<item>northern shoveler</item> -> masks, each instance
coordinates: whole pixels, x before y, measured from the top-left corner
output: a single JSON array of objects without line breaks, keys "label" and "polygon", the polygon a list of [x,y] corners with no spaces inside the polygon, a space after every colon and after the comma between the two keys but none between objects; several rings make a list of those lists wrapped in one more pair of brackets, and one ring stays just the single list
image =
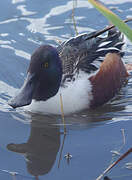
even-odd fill
[{"label": "northern shoveler", "polygon": [[126,80],[128,74],[126,68],[121,59],[124,54],[122,50],[122,47],[124,43],[122,34],[114,28],[114,29],[108,31],[108,35],[105,37],[95,36],[99,33],[96,31],[89,34],[82,34],[64,42],[56,48],[49,45],[42,45],[33,53],[27,73],[27,77],[19,93],[13,98],[9,101],[9,105],[10,105],[14,108],[28,105],[28,109],[32,111],[39,112],[54,114],[61,114],[60,101],[60,92],[63,100],[64,112],[66,114],[68,114],[80,111],[85,109],[98,107],[109,101],[110,99],[114,97]]}]

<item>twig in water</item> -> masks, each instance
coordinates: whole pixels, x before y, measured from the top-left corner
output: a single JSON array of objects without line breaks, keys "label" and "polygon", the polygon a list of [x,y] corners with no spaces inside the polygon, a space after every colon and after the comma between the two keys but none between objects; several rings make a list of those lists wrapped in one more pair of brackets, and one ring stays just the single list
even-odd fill
[{"label": "twig in water", "polygon": [[126,142],[125,137],[125,130],[123,129],[121,129],[122,134],[123,138],[123,144],[124,146]]},{"label": "twig in water", "polygon": [[76,35],[77,37],[78,33],[77,28],[76,26],[75,15],[75,9],[76,3],[75,5],[75,0],[73,0],[73,4],[72,13],[72,17],[74,28]]},{"label": "twig in water", "polygon": [[58,164],[58,169],[60,167],[60,163],[62,158],[62,154],[64,146],[65,138],[66,138],[66,134],[64,134],[63,139],[62,145],[60,150],[60,154]]},{"label": "twig in water", "polygon": [[123,143],[119,150],[119,153],[121,151],[124,146],[126,142],[125,137],[125,130],[123,129],[121,129],[123,139]]},{"label": "twig in water", "polygon": [[96,180],[100,180],[107,172],[117,164],[129,154],[132,152],[132,148],[130,148],[127,152],[123,154],[120,158],[109,166],[100,176],[96,178]]},{"label": "twig in water", "polygon": [[63,102],[62,96],[60,92],[60,98],[61,110],[61,114],[64,127],[64,134],[66,134],[66,128],[64,115]]},{"label": "twig in water", "polygon": [[123,139],[123,143],[119,149],[118,151],[112,151],[114,150],[110,151],[115,155],[121,155],[120,151],[121,151],[124,146],[126,142],[125,137],[125,133],[124,129],[121,129],[121,131]]}]

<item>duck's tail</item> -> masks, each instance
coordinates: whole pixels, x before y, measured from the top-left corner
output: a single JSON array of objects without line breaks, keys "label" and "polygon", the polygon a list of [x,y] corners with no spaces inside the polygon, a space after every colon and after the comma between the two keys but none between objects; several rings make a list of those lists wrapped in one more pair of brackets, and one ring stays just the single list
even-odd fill
[{"label": "duck's tail", "polygon": [[124,43],[124,35],[119,31],[115,28],[114,28],[110,30],[109,29],[107,37],[102,39],[100,42],[99,46],[98,47],[98,51],[101,57],[101,53],[103,55],[106,55],[108,53],[117,53],[121,55],[122,57],[124,54],[124,52],[122,50]]}]

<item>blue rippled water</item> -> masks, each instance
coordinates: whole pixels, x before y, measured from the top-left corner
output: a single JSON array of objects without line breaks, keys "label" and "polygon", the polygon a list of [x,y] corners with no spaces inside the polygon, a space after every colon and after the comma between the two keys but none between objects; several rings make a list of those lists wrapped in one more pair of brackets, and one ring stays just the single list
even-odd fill
[{"label": "blue rippled water", "polygon": [[[131,147],[132,131],[132,81],[130,77],[128,84],[113,101],[102,107],[96,110],[73,115],[66,118],[66,123],[67,133],[65,137],[63,134],[63,126],[61,122],[61,117],[55,116],[47,116],[27,113],[21,108],[17,110],[13,110],[7,105],[7,101],[16,93],[23,83],[25,77],[31,54],[40,44],[47,44],[58,45],[59,41],[63,41],[75,35],[75,32],[72,20],[73,1],[67,0],[52,0],[48,1],[44,0],[5,0],[0,2],[0,155],[1,159],[0,164],[0,180],[11,180],[9,179],[22,180],[35,179],[58,180],[77,179],[88,180],[95,179],[112,161],[119,157],[113,151],[121,154]],[[75,10],[75,16],[78,33],[90,32],[93,30],[98,30],[104,28],[108,23],[104,17],[89,4],[87,0],[78,0],[74,2]],[[132,17],[132,0],[109,0],[111,1],[101,0],[105,5],[110,8],[123,19]],[[112,180],[118,179],[123,180],[130,180],[132,177],[132,171],[126,168],[126,163],[132,162],[132,155],[130,155],[108,174]],[[124,62],[128,63],[132,63],[132,43],[125,38],[126,44]],[[65,157],[69,153],[73,156],[69,160]],[[128,24],[132,29],[132,22]]]}]

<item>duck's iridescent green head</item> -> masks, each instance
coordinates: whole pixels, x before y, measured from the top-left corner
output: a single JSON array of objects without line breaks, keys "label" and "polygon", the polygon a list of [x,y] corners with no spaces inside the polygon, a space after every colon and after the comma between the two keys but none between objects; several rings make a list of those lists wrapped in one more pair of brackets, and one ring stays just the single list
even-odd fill
[{"label": "duck's iridescent green head", "polygon": [[61,61],[58,54],[56,49],[51,46],[47,45],[42,45],[44,46],[40,46],[33,54],[31,58],[31,61],[28,70],[27,77],[18,95],[13,98],[9,101],[9,105],[10,105],[14,108],[23,106],[31,104],[32,100],[32,99],[39,100],[37,101],[42,100],[44,101],[53,96],[57,93],[60,86],[62,75],[62,70]]}]

